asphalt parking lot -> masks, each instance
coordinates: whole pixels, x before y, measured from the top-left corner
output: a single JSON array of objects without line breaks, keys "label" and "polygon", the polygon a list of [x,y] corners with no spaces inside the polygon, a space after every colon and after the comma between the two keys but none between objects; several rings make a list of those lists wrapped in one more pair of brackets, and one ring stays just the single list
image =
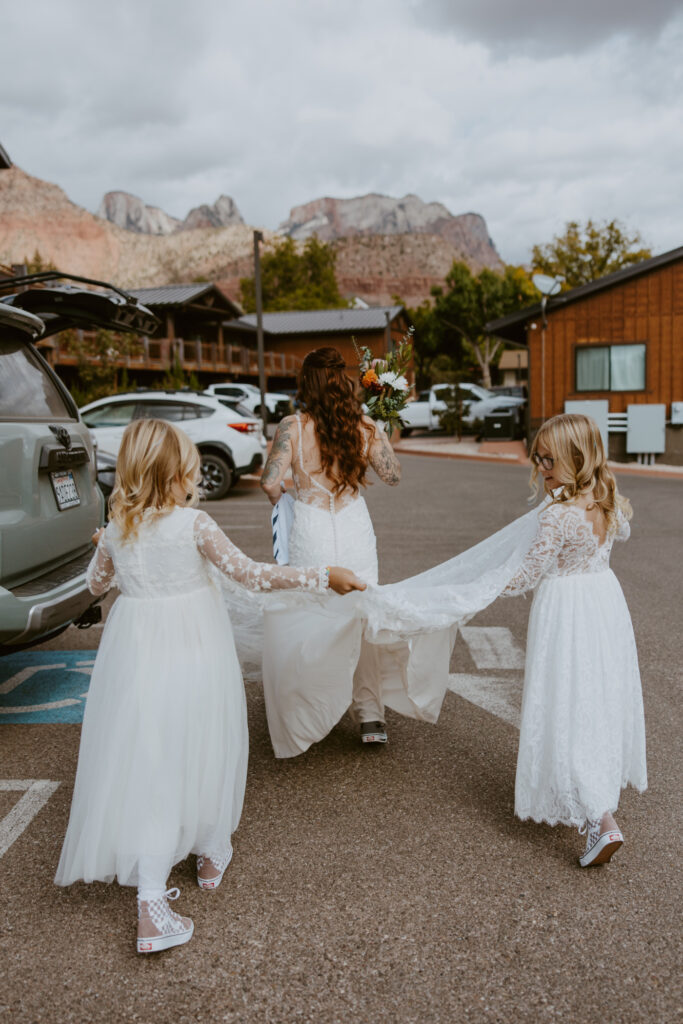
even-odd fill
[{"label": "asphalt parking lot", "polygon": [[[178,907],[196,921],[191,944],[145,959],[136,954],[133,891],[101,884],[58,889],[52,883],[69,809],[88,676],[102,630],[69,630],[45,646],[0,661],[2,771],[0,783],[0,878],[2,908],[0,1013],[11,1022],[294,1022],[547,1022],[670,1022],[680,1015],[679,843],[675,812],[680,796],[680,744],[677,718],[683,650],[680,635],[681,482],[623,476],[620,484],[635,506],[632,540],[614,550],[613,567],[623,583],[638,640],[646,708],[650,789],[644,796],[626,791],[618,817],[627,843],[610,865],[583,873],[575,864],[580,840],[571,830],[517,822],[512,813],[517,733],[528,600],[502,600],[478,616],[458,640],[451,669],[452,688],[436,727],[388,716],[390,743],[383,749],[363,749],[348,717],[309,753],[290,761],[275,761],[270,747],[260,686],[247,687],[251,745],[245,812],[235,839],[235,859],[217,893],[199,891],[190,861],[176,867],[169,883],[182,889]],[[378,535],[382,581],[397,580],[450,557],[526,510],[528,472],[520,467],[405,456],[403,484],[394,491],[375,483],[367,497]],[[236,543],[255,558],[270,558],[269,507],[257,488],[243,481],[227,500],[205,506]]]}]

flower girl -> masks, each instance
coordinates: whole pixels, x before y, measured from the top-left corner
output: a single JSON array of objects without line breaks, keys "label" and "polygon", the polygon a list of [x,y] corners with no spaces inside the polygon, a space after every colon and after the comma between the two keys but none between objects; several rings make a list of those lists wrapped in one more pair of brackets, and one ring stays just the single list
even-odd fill
[{"label": "flower girl", "polygon": [[70,819],[55,880],[59,886],[82,880],[118,881],[138,888],[138,953],[154,952],[187,942],[193,934],[192,921],[171,911],[167,901],[178,897],[178,889],[165,889],[172,865],[196,853],[198,886],[215,890],[232,856],[230,838],[240,819],[246,778],[248,747],[245,696],[230,623],[219,589],[212,578],[216,569],[251,590],[298,589],[322,592],[329,586],[339,593],[366,588],[349,570],[337,568],[294,568],[255,563],[235,547],[207,514],[188,506],[196,504],[199,454],[185,434],[168,422],[140,419],[124,431],[111,503],[111,521],[101,536],[86,578],[92,594],[101,595],[115,582],[121,592],[108,617],[94,667],[84,718]]},{"label": "flower girl", "polygon": [[585,850],[579,860],[581,867],[606,863],[625,840],[613,817],[618,805],[621,788],[631,784],[642,792],[647,786],[643,706],[635,640],[628,610],[620,585],[608,564],[613,541],[629,538],[630,504],[618,494],[615,480],[607,465],[601,435],[594,421],[584,415],[566,414],[553,417],[542,425],[532,445],[533,484],[541,474],[549,501],[539,514],[536,536],[523,563],[502,593],[512,596],[536,588],[529,621],[524,688],[515,795],[515,813],[523,819],[578,826],[580,834],[587,833]]}]

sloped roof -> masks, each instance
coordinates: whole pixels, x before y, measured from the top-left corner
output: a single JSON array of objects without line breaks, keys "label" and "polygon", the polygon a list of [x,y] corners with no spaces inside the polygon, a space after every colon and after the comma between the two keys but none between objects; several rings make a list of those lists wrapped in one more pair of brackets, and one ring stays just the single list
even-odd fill
[{"label": "sloped roof", "polygon": [[238,316],[241,312],[240,307],[225,295],[215,284],[208,282],[187,284],[175,284],[155,287],[126,289],[130,294],[137,298],[143,304],[149,307],[155,307],[178,308],[198,301],[211,292],[214,297],[213,307],[218,311],[231,312]]},{"label": "sloped roof", "polygon": [[3,146],[0,143],[0,169],[7,169],[12,166],[12,162]]},{"label": "sloped roof", "polygon": [[[547,306],[547,313],[606,289],[611,288],[655,270],[683,259],[683,246],[632,265],[588,283],[577,287],[549,299]],[[520,343],[526,342],[526,322],[540,316],[542,311],[540,302],[501,318],[489,322],[484,326],[487,333]]]},{"label": "sloped roof", "polygon": [[[387,322],[387,313],[391,323],[404,309],[402,305],[362,308],[353,308],[264,313],[263,318],[264,331],[274,335],[356,332],[385,329]],[[239,318],[239,323],[249,327],[256,327],[256,314],[249,314]]]}]

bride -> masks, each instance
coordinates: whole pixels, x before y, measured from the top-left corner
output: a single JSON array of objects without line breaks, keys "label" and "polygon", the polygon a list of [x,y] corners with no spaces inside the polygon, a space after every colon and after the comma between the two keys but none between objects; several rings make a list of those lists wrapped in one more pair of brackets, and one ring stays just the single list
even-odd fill
[{"label": "bride", "polygon": [[[368,584],[378,584],[377,540],[365,501],[360,492],[370,466],[383,482],[393,487],[400,482],[401,467],[384,431],[363,413],[338,350],[327,346],[308,353],[301,368],[298,398],[305,412],[284,418],[279,425],[260,483],[273,505],[281,498],[284,478],[291,468],[296,498],[289,540],[289,565],[296,566],[338,564],[340,559]],[[286,603],[266,611],[264,621],[263,679],[269,725],[276,756],[295,756],[326,735],[351,705],[364,743],[386,743],[382,673],[377,648],[362,639],[359,618],[351,611],[339,616],[339,608],[313,603],[307,608]]]}]

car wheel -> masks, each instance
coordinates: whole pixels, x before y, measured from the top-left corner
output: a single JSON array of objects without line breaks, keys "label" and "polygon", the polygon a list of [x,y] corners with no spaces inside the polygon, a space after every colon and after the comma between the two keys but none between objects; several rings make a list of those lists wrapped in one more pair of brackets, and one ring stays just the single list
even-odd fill
[{"label": "car wheel", "polygon": [[201,456],[201,481],[200,486],[205,498],[209,500],[219,500],[227,494],[233,482],[233,471],[228,462],[220,456],[213,453],[203,452]]},{"label": "car wheel", "polygon": [[403,437],[407,437],[411,435],[413,428],[409,427],[402,427],[400,433],[400,435],[403,439]]}]

